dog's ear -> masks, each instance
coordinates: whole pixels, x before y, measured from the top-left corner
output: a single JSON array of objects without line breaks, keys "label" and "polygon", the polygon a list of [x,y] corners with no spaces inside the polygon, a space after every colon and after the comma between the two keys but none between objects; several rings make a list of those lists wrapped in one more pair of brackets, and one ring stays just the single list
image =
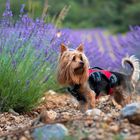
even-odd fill
[{"label": "dog's ear", "polygon": [[60,45],[61,49],[61,54],[65,51],[69,50],[68,49],[63,43]]},{"label": "dog's ear", "polygon": [[81,44],[75,49],[78,51],[83,52],[84,48],[84,46],[85,45]]}]

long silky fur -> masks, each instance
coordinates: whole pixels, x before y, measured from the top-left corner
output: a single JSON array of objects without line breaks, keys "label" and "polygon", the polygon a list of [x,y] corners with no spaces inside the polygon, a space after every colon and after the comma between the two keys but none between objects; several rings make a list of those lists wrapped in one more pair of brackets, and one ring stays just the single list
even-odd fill
[{"label": "long silky fur", "polygon": [[131,66],[133,70],[131,75],[131,79],[135,82],[137,82],[140,78],[140,62],[138,58],[134,55],[130,56],[131,57],[128,56],[122,59],[122,67],[125,68],[127,62],[129,65],[130,63],[130,67]]}]

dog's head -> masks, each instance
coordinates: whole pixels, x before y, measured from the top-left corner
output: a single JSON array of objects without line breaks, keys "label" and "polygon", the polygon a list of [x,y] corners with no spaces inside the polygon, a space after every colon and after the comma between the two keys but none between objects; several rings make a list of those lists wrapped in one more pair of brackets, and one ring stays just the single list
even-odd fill
[{"label": "dog's head", "polygon": [[88,70],[89,64],[88,60],[83,51],[83,45],[79,45],[75,50],[71,50],[63,44],[61,44],[61,50],[59,59],[58,66],[57,78],[59,83],[63,85],[68,85],[81,84],[87,81],[88,79]]}]

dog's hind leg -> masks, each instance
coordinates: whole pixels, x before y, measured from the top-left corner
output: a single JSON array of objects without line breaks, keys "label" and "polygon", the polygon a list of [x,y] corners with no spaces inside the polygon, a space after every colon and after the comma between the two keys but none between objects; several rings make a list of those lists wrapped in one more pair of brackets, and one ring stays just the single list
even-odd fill
[{"label": "dog's hind leg", "polygon": [[122,88],[124,87],[117,87],[114,92],[114,95],[113,95],[115,102],[116,102],[123,107],[128,104],[129,104],[131,100],[131,96],[129,92],[128,94],[128,91],[126,91]]}]

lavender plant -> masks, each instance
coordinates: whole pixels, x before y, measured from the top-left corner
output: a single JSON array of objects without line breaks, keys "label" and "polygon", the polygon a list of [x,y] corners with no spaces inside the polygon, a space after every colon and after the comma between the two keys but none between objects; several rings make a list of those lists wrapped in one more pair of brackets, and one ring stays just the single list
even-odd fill
[{"label": "lavender plant", "polygon": [[59,47],[60,43],[65,41],[65,33],[61,33],[61,31],[57,29],[51,24],[46,24],[40,19],[33,20],[26,15],[22,15],[23,9],[22,10],[19,20],[14,23],[12,19],[12,11],[10,11],[10,4],[7,0],[7,7],[0,22],[0,111],[6,111],[10,109],[14,109],[15,111],[20,112],[27,111],[35,107],[39,102],[44,92],[50,89],[54,89],[58,88],[55,78],[55,72],[58,54]]}]

